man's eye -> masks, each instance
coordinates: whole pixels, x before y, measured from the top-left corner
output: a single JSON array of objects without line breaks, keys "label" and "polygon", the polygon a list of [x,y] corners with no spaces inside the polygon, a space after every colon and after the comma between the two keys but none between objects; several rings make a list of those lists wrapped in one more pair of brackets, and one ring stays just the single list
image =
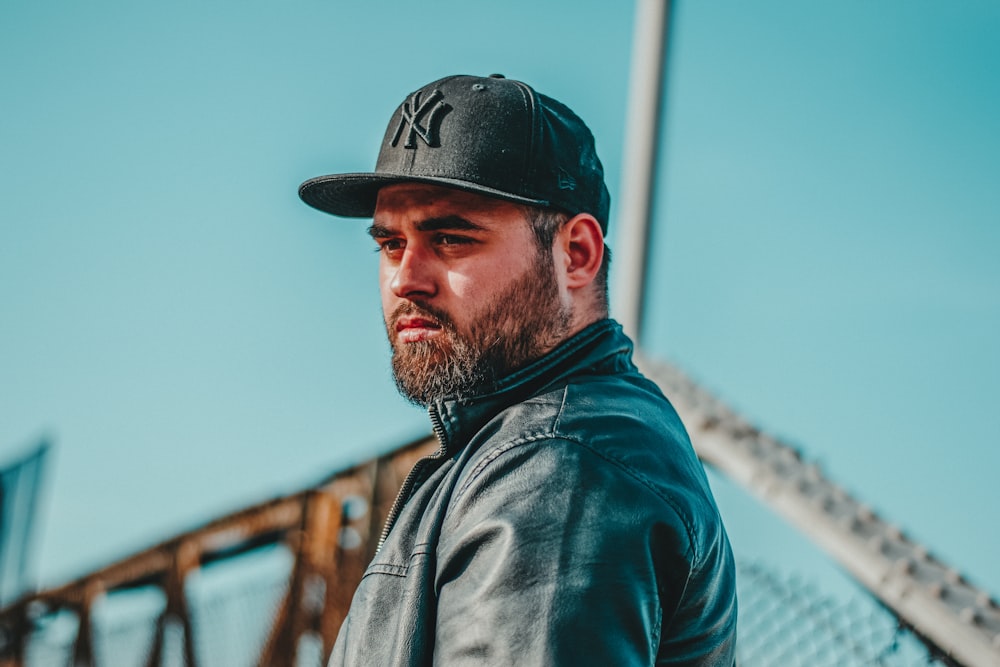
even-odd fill
[{"label": "man's eye", "polygon": [[375,252],[385,252],[389,253],[395,251],[401,250],[403,247],[403,242],[399,239],[384,239],[379,241]]},{"label": "man's eye", "polygon": [[470,243],[472,241],[466,237],[447,234],[442,234],[437,237],[438,243],[442,245],[457,245]]}]

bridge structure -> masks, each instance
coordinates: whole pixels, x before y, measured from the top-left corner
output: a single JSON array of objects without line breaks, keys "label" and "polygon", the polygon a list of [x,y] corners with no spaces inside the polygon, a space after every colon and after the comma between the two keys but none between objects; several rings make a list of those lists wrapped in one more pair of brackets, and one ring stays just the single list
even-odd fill
[{"label": "bridge structure", "polygon": [[[66,584],[23,596],[0,611],[0,667],[146,667],[319,666],[328,656],[355,589],[375,549],[379,533],[404,477],[421,456],[437,448],[428,436],[361,465],[340,471],[316,486],[224,516]],[[673,365],[638,354],[640,368],[664,390],[686,423],[699,457],[809,539],[867,592],[859,607],[845,607],[813,588],[761,564],[739,563],[740,639],[738,646],[740,665],[951,665],[1000,667],[1000,607],[993,597],[833,481],[798,449],[759,429],[689,379]],[[617,264],[631,270],[616,282],[625,295],[623,323],[636,340],[641,329],[647,225],[652,207],[656,144],[670,1],[638,0],[626,164],[634,165],[624,179],[623,226],[636,222],[619,251]]]},{"label": "bridge structure", "polygon": [[[430,436],[355,467],[339,471],[316,486],[224,516],[66,584],[27,595],[0,611],[0,667],[113,667],[222,666],[293,667],[322,664],[331,649],[353,593],[375,549],[379,532],[400,485],[414,463],[438,445]],[[857,610],[846,607],[764,565],[740,563],[741,665],[966,665],[972,667],[1000,667],[1000,607],[993,598],[837,484],[795,448],[753,426],[669,364],[639,357],[640,368],[663,388],[687,424],[699,457],[808,537],[871,594],[871,604]]]}]

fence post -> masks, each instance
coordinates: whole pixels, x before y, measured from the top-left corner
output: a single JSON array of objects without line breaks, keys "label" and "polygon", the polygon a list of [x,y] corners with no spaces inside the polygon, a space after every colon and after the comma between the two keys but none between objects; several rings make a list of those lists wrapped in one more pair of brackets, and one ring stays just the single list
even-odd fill
[{"label": "fence post", "polygon": [[191,619],[184,588],[187,576],[199,566],[200,553],[197,543],[190,541],[178,543],[171,556],[171,564],[164,577],[163,588],[166,598],[166,608],[158,619],[154,641],[147,663],[148,667],[158,667],[162,664],[163,650],[166,631],[171,622],[179,623],[183,633],[183,651],[186,667],[198,667],[194,648]]}]

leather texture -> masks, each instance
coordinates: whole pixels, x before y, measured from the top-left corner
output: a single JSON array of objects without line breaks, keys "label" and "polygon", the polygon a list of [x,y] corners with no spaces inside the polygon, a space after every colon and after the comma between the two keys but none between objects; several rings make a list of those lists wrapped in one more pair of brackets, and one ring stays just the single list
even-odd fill
[{"label": "leather texture", "polygon": [[639,373],[631,361],[632,344],[613,320],[603,320],[585,329],[546,356],[504,380],[487,395],[464,401],[443,400],[428,408],[442,444],[438,453],[418,463],[397,504],[403,505],[358,588],[329,662],[334,665],[734,665],[737,608],[734,564],[729,542],[702,468],[678,416],[658,388]]}]

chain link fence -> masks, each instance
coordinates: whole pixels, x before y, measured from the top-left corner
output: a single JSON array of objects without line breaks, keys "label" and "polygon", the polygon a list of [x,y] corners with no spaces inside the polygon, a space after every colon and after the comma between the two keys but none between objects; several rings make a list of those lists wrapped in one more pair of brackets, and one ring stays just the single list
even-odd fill
[{"label": "chain link fence", "polygon": [[943,666],[951,664],[931,654],[925,645],[911,632],[900,624],[892,613],[869,596],[859,593],[845,601],[825,594],[813,583],[794,576],[787,576],[761,563],[741,563],[738,568],[739,614],[738,656],[741,667],[819,667],[868,666],[889,667]]},{"label": "chain link fence", "polygon": [[[275,623],[281,601],[287,591],[293,560],[291,552],[284,545],[275,545],[212,565],[189,577],[185,583],[185,593],[188,599],[197,665],[211,667],[252,667],[258,664],[264,644]],[[149,662],[158,622],[166,607],[166,596],[158,586],[146,586],[107,594],[96,601],[92,609],[91,632],[95,667],[146,667]],[[62,611],[36,619],[36,629],[27,641],[24,667],[75,667],[74,645],[79,631],[78,619],[73,613]],[[163,635],[163,649],[158,667],[187,667],[183,647],[183,625],[176,620],[168,620]],[[318,651],[313,651],[314,659],[298,660],[301,666],[318,667],[323,663]]]}]

